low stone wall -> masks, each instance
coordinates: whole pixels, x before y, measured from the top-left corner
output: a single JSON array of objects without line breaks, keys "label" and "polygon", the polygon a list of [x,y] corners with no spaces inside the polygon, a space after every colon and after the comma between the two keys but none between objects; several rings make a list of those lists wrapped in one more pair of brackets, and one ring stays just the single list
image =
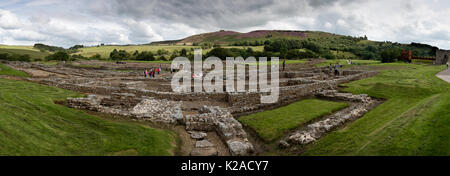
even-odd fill
[{"label": "low stone wall", "polygon": [[202,92],[198,93],[192,92],[194,93],[185,93],[165,92],[157,91],[142,89],[124,88],[101,86],[83,85],[66,83],[44,79],[45,80],[38,80],[30,79],[30,81],[36,82],[42,84],[75,91],[79,92],[96,94],[105,95],[110,95],[114,93],[130,93],[140,97],[143,96],[149,97],[153,97],[157,99],[166,99],[174,101],[202,101],[207,100],[212,101],[227,102],[227,93],[206,93]]},{"label": "low stone wall", "polygon": [[350,71],[344,74],[352,74],[347,76],[331,80],[319,81],[321,80],[311,80],[302,78],[292,79],[295,81],[300,81],[297,83],[307,83],[303,84],[291,86],[280,87],[280,92],[279,99],[277,103],[271,104],[261,104],[260,100],[262,93],[229,93],[227,97],[228,103],[232,106],[231,110],[233,114],[241,114],[247,112],[254,111],[262,108],[266,108],[272,106],[276,107],[282,105],[293,102],[297,101],[302,98],[311,95],[315,92],[324,90],[329,89],[334,89],[340,84],[348,82],[362,79],[374,76],[379,72],[377,72]]},{"label": "low stone wall", "polygon": [[186,115],[185,120],[186,130],[191,131],[191,130],[200,131],[216,131],[217,133],[229,148],[231,154],[235,156],[249,155],[254,153],[254,149],[253,145],[249,142],[247,138],[247,134],[244,130],[242,126],[231,114],[228,110],[218,107],[212,107],[204,106],[198,115]]},{"label": "low stone wall", "polygon": [[244,131],[242,126],[231,114],[228,110],[218,107],[209,107],[205,106],[200,110],[200,114],[183,116],[181,108],[181,102],[175,101],[171,101],[164,99],[157,99],[145,97],[138,103],[132,107],[126,108],[132,104],[131,102],[125,106],[115,103],[104,103],[114,101],[120,102],[121,100],[132,99],[133,95],[129,94],[116,94],[113,96],[100,97],[95,95],[90,95],[85,98],[67,98],[67,105],[72,108],[83,109],[110,114],[120,115],[157,123],[177,125],[178,124],[185,125],[187,131],[216,131],[229,148],[231,155],[251,155],[254,151],[253,145],[248,141],[246,132]]},{"label": "low stone wall", "polygon": [[255,152],[253,145],[249,142],[247,138],[247,134],[244,130],[242,126],[231,114],[228,110],[218,107],[205,107],[202,111],[207,114],[211,117],[215,117],[217,120],[216,128],[215,129],[221,138],[227,145],[230,151],[233,156],[238,156],[249,155]]},{"label": "low stone wall", "polygon": [[130,108],[126,108],[126,106],[116,106],[116,104],[110,105],[102,104],[106,100],[110,101],[110,99],[117,101],[123,100],[121,99],[123,98],[115,99],[112,97],[101,97],[94,95],[90,95],[85,98],[68,98],[66,102],[68,107],[80,109],[84,109],[92,111],[110,114],[125,116],[143,120],[146,121],[150,121],[155,123],[174,124],[183,119],[183,115],[181,109],[181,102],[171,101],[163,99],[145,98],[138,103],[134,106]]},{"label": "low stone wall", "polygon": [[339,93],[335,90],[326,90],[317,93],[316,96],[353,102],[351,106],[334,114],[327,118],[313,123],[309,125],[304,129],[296,131],[287,137],[286,139],[279,142],[280,146],[285,148],[290,146],[291,144],[298,145],[296,144],[305,145],[311,143],[317,140],[322,137],[327,133],[343,125],[347,122],[352,121],[363,116],[367,112],[371,109],[377,104],[377,100],[375,100],[365,94],[358,95],[354,95],[350,93]]}]

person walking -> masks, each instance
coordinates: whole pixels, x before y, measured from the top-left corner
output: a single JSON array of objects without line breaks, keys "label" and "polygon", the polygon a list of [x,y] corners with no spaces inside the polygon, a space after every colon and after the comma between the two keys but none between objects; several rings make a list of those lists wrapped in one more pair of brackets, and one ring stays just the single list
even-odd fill
[{"label": "person walking", "polygon": [[285,68],[286,60],[284,59],[282,64],[283,70],[284,72],[285,70]]},{"label": "person walking", "polygon": [[148,72],[146,69],[144,72],[144,77],[147,78]]},{"label": "person walking", "polygon": [[338,69],[339,65],[338,61],[335,65],[335,72],[334,72],[336,77],[336,75],[339,75],[339,70]]},{"label": "person walking", "polygon": [[446,66],[447,71],[449,67],[449,63],[447,61]]}]

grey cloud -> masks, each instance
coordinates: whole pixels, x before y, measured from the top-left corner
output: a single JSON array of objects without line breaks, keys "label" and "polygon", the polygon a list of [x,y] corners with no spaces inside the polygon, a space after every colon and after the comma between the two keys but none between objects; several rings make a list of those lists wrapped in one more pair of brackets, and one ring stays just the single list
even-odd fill
[{"label": "grey cloud", "polygon": [[[43,39],[46,43],[67,46],[83,43],[145,43],[157,40],[178,39],[197,33],[214,31],[219,29],[232,30],[243,32],[256,29],[284,29],[307,30],[319,30],[341,34],[357,36],[368,34],[369,39],[382,40],[390,40],[404,42],[425,42],[432,43],[436,41],[440,47],[450,48],[450,44],[447,40],[450,32],[450,21],[443,17],[450,7],[447,1],[436,0],[441,6],[431,3],[425,0],[399,0],[394,1],[384,0],[371,0],[367,1],[345,0],[240,0],[97,0],[80,0],[74,1],[50,0],[46,4],[42,0],[30,2],[28,6],[12,5],[17,10],[2,9],[17,14],[19,19],[4,18],[7,23],[0,23],[0,39],[8,38],[8,41],[21,40],[30,40],[30,44],[37,39]],[[13,30],[23,30],[23,35],[11,35]],[[430,29],[417,28],[418,25],[429,26]],[[29,21],[25,26],[20,21]],[[18,20],[20,23],[10,23]],[[0,22],[2,17],[0,12]]]},{"label": "grey cloud", "polygon": [[[133,18],[158,21],[159,22],[181,22],[193,27],[214,28],[239,29],[245,27],[263,25],[270,21],[294,16],[305,13],[310,3],[311,2],[303,0],[299,1],[291,0],[286,1],[264,0],[248,0],[244,1],[236,0],[219,0],[215,1],[205,0],[196,1],[194,0],[180,1],[174,0],[156,1],[134,0],[124,1],[120,0],[116,0],[105,4],[107,10],[106,14],[114,16],[119,15]],[[102,14],[96,13],[100,15],[105,15],[105,11],[101,11]]]}]

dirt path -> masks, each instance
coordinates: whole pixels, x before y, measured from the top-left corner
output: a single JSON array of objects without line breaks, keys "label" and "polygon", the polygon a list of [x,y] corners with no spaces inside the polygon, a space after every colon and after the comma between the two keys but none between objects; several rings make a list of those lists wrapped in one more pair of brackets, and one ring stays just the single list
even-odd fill
[{"label": "dirt path", "polygon": [[442,71],[435,75],[437,76],[437,77],[449,83],[450,83],[450,69],[447,69]]}]

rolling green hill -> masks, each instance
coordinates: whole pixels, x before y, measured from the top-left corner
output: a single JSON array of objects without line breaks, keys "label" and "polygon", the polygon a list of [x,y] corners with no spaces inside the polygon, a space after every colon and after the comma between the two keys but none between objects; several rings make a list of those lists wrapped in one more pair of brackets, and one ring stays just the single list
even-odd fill
[{"label": "rolling green hill", "polygon": [[[275,30],[259,30],[246,33],[241,33],[233,31],[226,31],[223,30],[215,32],[207,33],[190,36],[181,40],[177,40],[172,42],[165,42],[165,44],[182,45],[204,46],[209,47],[217,45],[224,46],[267,46],[272,44],[276,41],[282,40],[287,42],[281,42],[281,46],[290,41],[298,41],[308,45],[316,45],[320,48],[313,52],[319,56],[327,58],[350,59],[380,59],[383,51],[395,48],[397,53],[401,50],[411,50],[414,56],[435,56],[435,52],[438,48],[430,45],[417,43],[403,44],[395,42],[383,41],[384,42],[370,40],[365,36],[348,36],[324,32],[318,31],[297,31]],[[292,49],[301,49],[306,46],[301,47]],[[336,57],[328,57],[333,54]],[[283,53],[279,56],[286,56]]]},{"label": "rolling green hill", "polygon": [[33,60],[37,59],[41,59],[42,60],[47,56],[51,54],[50,52],[43,51],[33,48],[33,46],[26,46],[8,45],[0,45],[0,55],[1,53],[16,54],[21,55],[28,54]]}]

